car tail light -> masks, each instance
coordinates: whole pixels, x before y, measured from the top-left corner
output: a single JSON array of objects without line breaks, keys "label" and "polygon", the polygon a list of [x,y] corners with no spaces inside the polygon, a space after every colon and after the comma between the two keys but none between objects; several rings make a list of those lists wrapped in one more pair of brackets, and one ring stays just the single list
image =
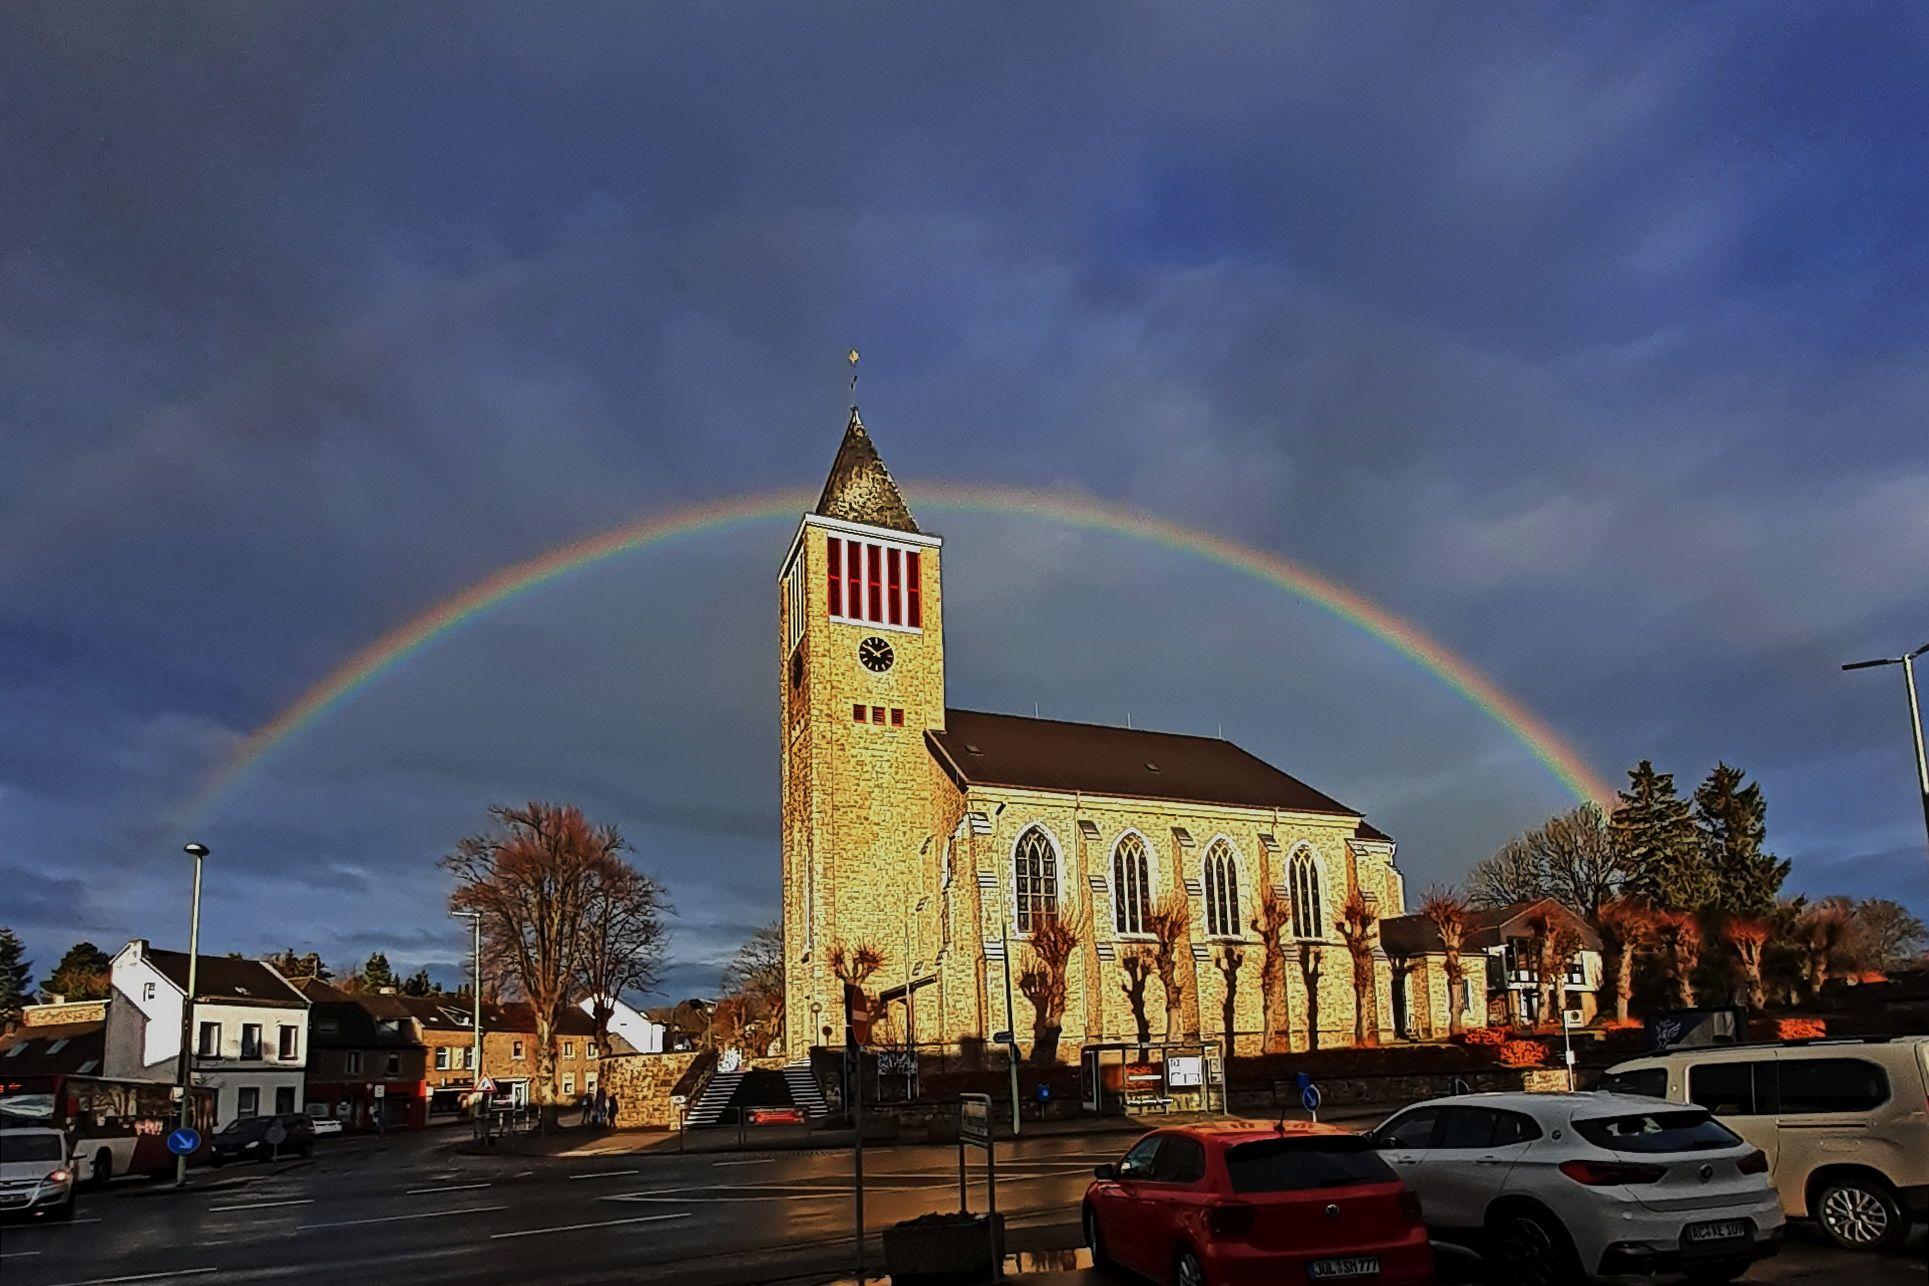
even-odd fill
[{"label": "car tail light", "polygon": [[1637,1185],[1658,1182],[1666,1173],[1665,1167],[1630,1163],[1571,1160],[1560,1165],[1561,1172],[1571,1179],[1586,1186]]},{"label": "car tail light", "polygon": [[1399,1197],[1400,1210],[1415,1224],[1423,1222],[1423,1210],[1421,1198],[1418,1193],[1408,1189],[1403,1189]]},{"label": "car tail light", "polygon": [[61,1183],[66,1182],[72,1177],[69,1170],[62,1168],[49,1173],[46,1178],[46,1182],[55,1183]]},{"label": "car tail light", "polygon": [[1755,1149],[1737,1162],[1737,1172],[1744,1174],[1756,1174],[1765,1173],[1768,1169],[1768,1160],[1764,1152],[1759,1149]]},{"label": "car tail light", "polygon": [[1255,1206],[1245,1203],[1225,1203],[1207,1207],[1207,1223],[1210,1233],[1217,1238],[1241,1237],[1252,1229],[1257,1211]]}]

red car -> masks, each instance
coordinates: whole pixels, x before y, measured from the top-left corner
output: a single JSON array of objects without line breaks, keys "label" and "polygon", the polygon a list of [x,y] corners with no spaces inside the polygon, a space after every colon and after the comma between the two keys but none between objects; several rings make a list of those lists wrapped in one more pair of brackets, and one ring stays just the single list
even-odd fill
[{"label": "red car", "polygon": [[1304,1123],[1225,1122],[1157,1130],[1139,1140],[1118,1164],[1100,1165],[1083,1201],[1083,1229],[1096,1266],[1122,1268],[1172,1286],[1276,1286],[1281,1283],[1348,1281],[1393,1286],[1434,1281],[1432,1256],[1417,1197],[1404,1187],[1367,1138],[1332,1126]]}]

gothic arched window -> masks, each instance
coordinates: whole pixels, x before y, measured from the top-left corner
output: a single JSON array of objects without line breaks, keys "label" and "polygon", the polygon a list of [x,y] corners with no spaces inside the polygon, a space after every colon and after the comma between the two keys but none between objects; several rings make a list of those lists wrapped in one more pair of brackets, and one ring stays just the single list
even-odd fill
[{"label": "gothic arched window", "polygon": [[1112,886],[1115,926],[1118,934],[1145,934],[1150,902],[1149,863],[1145,842],[1137,834],[1129,832],[1118,841],[1113,854]]},{"label": "gothic arched window", "polygon": [[1014,862],[1017,931],[1021,934],[1030,933],[1037,918],[1057,915],[1059,902],[1057,851],[1050,838],[1042,828],[1034,825],[1022,834],[1015,849]]},{"label": "gothic arched window", "polygon": [[1303,848],[1293,854],[1289,868],[1289,888],[1294,936],[1300,938],[1318,938],[1324,936],[1319,874],[1317,864],[1310,850]]},{"label": "gothic arched window", "polygon": [[1208,936],[1237,937],[1240,931],[1240,909],[1237,862],[1230,844],[1221,838],[1214,840],[1207,850],[1203,860],[1203,878],[1206,930]]}]

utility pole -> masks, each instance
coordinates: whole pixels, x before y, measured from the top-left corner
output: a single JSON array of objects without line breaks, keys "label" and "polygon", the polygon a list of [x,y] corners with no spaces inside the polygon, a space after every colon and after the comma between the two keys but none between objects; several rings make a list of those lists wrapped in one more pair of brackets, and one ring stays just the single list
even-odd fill
[{"label": "utility pole", "polygon": [[480,961],[480,913],[473,911],[459,911],[450,913],[456,917],[470,919],[472,927],[472,1057],[473,1063],[472,1084],[475,1100],[476,1131],[479,1137],[486,1132],[486,1109],[481,1088],[483,1077],[483,1044]]},{"label": "utility pole", "polygon": [[[194,859],[186,988],[183,1003],[182,1027],[177,1072],[180,1099],[178,1125],[183,1128],[193,1128],[193,1106],[191,1069],[195,1028],[195,1000],[198,990],[198,942],[203,868],[203,860],[211,850],[197,842],[189,842],[182,850]],[[175,1187],[186,1185],[188,1158],[185,1153],[177,1155]]]},{"label": "utility pole", "polygon": [[1007,917],[1000,912],[1001,954],[1003,967],[1006,1015],[1006,1043],[1012,1110],[1012,1135],[1017,1136],[1021,1132],[1020,1094],[1017,1061],[1017,1043],[1015,1037],[1012,982],[1010,965],[1009,926]]},{"label": "utility pole", "polygon": [[1904,677],[1911,733],[1913,738],[1918,776],[1918,787],[1924,815],[1925,831],[1929,835],[1929,757],[1925,756],[1924,738],[1921,715],[1913,674],[1913,661],[1929,650],[1929,642],[1916,649],[1896,658],[1880,658],[1845,664],[1840,668],[1850,670],[1889,665],[1901,665]]}]

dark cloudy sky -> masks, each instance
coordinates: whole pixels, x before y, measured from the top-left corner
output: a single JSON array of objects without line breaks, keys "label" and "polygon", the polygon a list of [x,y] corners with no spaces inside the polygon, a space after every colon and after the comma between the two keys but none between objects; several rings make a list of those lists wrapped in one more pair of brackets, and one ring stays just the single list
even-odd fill
[{"label": "dark cloudy sky", "polygon": [[[45,966],[74,939],[185,938],[185,838],[213,845],[206,940],[214,950],[312,946],[343,962],[380,946],[406,965],[461,958],[435,859],[495,801],[563,797],[623,826],[680,907],[673,992],[707,991],[735,940],[777,904],[774,575],[790,526],[776,520],[647,551],[562,580],[469,623],[295,738],[206,816],[180,816],[211,766],[358,646],[504,564],[672,505],[822,480],[844,419],[843,352],[863,349],[865,418],[916,508],[920,479],[1071,489],[1289,555],[1405,615],[1537,710],[1610,779],[1643,755],[1691,782],[1722,756],[1759,775],[1797,889],[1902,896],[1929,913],[1929,879],[1898,674],[1835,667],[1929,639],[1929,11],[1918,5],[1562,6],[1540,16],[1467,5],[432,6],[9,4],[0,15],[0,905]],[[947,546],[952,703],[1225,734],[1368,813],[1397,836],[1412,887],[1449,878],[1566,799],[1518,742],[1381,643],[1220,567],[1117,537],[930,507]]]}]

